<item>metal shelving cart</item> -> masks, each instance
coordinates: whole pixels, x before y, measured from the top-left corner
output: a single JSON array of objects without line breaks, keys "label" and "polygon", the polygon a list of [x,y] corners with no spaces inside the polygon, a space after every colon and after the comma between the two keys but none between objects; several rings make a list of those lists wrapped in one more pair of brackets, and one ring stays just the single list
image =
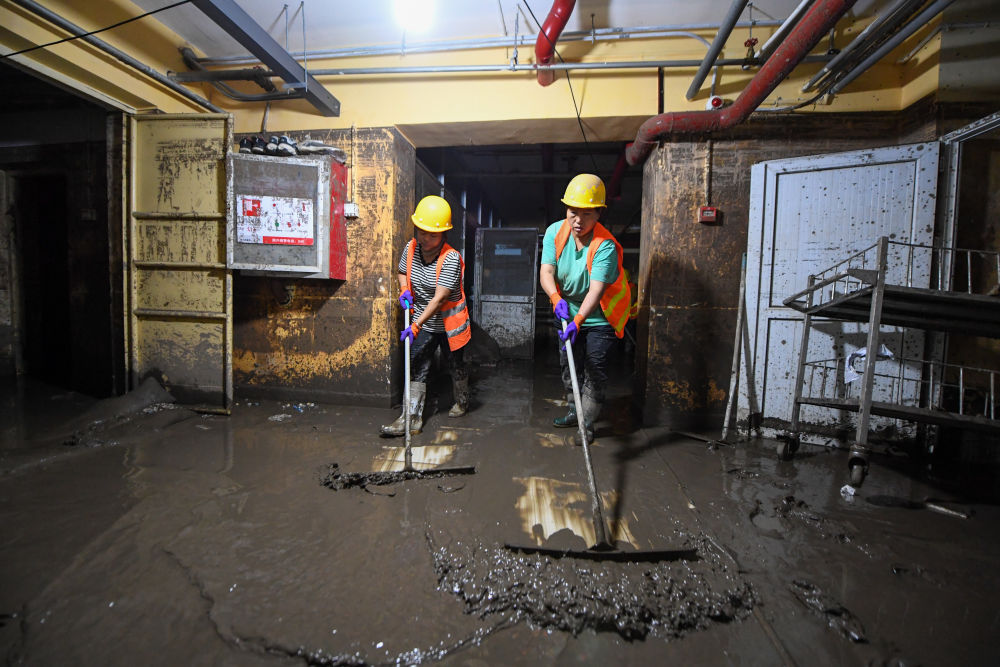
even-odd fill
[{"label": "metal shelving cart", "polygon": [[[807,288],[783,300],[784,305],[804,314],[790,431],[778,446],[778,456],[787,460],[799,447],[801,406],[810,405],[857,412],[855,435],[848,459],[851,484],[861,485],[868,471],[870,421],[873,415],[920,423],[1000,432],[997,407],[998,371],[889,354],[881,356],[880,327],[892,326],[1000,339],[1000,256],[997,252],[940,248],[896,242],[882,236],[875,244],[817,274],[809,276]],[[823,360],[807,359],[814,319],[856,322],[866,324],[867,346],[851,355]],[[932,269],[932,287],[915,287],[914,274]],[[890,371],[876,369],[876,364],[892,367]],[[878,396],[872,392],[878,383]]]}]

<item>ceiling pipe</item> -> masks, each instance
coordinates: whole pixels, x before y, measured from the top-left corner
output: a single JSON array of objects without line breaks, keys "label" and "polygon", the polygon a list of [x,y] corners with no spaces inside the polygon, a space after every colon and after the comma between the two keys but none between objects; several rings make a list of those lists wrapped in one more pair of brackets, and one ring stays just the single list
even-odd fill
[{"label": "ceiling pipe", "polygon": [[642,124],[633,143],[626,148],[626,159],[630,165],[636,165],[646,159],[659,137],[667,134],[704,132],[729,128],[742,122],[748,117],[806,56],[810,51],[854,4],[856,0],[819,0],[806,14],[749,83],[733,104],[720,110],[672,112],[652,117]]},{"label": "ceiling pipe", "polygon": [[867,46],[897,27],[914,13],[926,0],[897,0],[893,5],[871,23],[837,55],[802,87],[802,92],[808,92],[814,89],[821,80],[837,70],[847,63],[849,58],[859,46]]},{"label": "ceiling pipe", "polygon": [[[268,92],[275,92],[277,89],[271,80],[278,73],[271,73],[259,66],[251,68],[234,71],[207,70],[198,63],[196,55],[190,48],[185,46],[180,48],[179,51],[186,66],[195,71],[200,73],[197,79],[189,79],[193,81],[202,81],[214,83],[229,80],[252,81]],[[172,80],[184,82],[183,72],[179,75],[175,72],[167,71]]]},{"label": "ceiling pipe", "polygon": [[796,24],[815,0],[802,0],[782,24],[762,46],[757,55],[758,60],[761,64],[766,61],[781,42]]},{"label": "ceiling pipe", "polygon": [[[708,40],[701,36],[690,32],[678,32],[671,35],[686,36],[695,39],[701,42],[709,49],[711,49],[711,44]],[[717,61],[713,72],[710,90],[710,95],[715,95],[720,67]],[[659,111],[662,112],[662,107]],[[662,101],[662,94],[660,98]]]},{"label": "ceiling pipe", "polygon": [[[270,77],[279,75],[259,68],[249,70],[229,71],[213,71],[205,70],[198,62],[190,48],[182,47],[180,51],[186,65],[196,71],[188,74],[198,74],[198,78],[187,78],[181,73],[169,73],[172,79],[180,82],[191,81],[204,81],[210,83],[221,93],[231,99],[242,102],[252,102],[300,99],[304,97],[301,90],[290,90],[286,92],[278,92]],[[247,80],[255,82],[267,92],[260,94],[242,93],[222,82],[228,80]]]},{"label": "ceiling pipe", "polygon": [[611,176],[609,179],[606,192],[608,200],[617,201],[621,198],[621,184],[628,166],[624,149],[620,154],[617,160]]},{"label": "ceiling pipe", "polygon": [[93,35],[86,34],[87,31],[48,9],[31,0],[11,0],[17,5],[41,17],[94,46],[102,51],[151,78],[186,99],[195,103],[204,108],[216,113],[223,113],[223,110],[217,107],[204,98],[190,91],[132,57]]},{"label": "ceiling pipe", "polygon": [[[533,64],[512,66],[508,65],[479,65],[435,66],[319,69],[310,70],[311,74],[318,77],[327,76],[457,73],[518,72],[549,70],[553,71],[570,70],[616,70],[620,69],[693,68],[701,61],[694,60],[670,60],[668,61],[642,61],[586,63],[577,62],[553,64],[543,68],[538,67]],[[188,72],[176,72],[171,75],[178,81],[193,82],[228,80],[243,80],[242,70],[207,70]],[[715,62],[717,66],[733,66],[744,64],[744,59],[723,59]],[[804,62],[827,62],[829,58],[823,55],[805,57]],[[266,76],[281,76],[272,70],[263,70]]]},{"label": "ceiling pipe", "polygon": [[[576,0],[555,0],[544,22],[536,40],[535,49],[536,64],[540,66],[546,66],[551,63],[555,50],[555,45],[574,8]],[[550,69],[539,69],[537,76],[538,83],[543,87],[552,84],[555,79],[555,73]]]},{"label": "ceiling pipe", "polygon": [[730,35],[743,10],[747,4],[748,0],[734,0],[716,35],[708,52],[702,62],[686,94],[687,100],[692,100],[696,96],[708,73],[717,59]]},{"label": "ceiling pipe", "polygon": [[955,0],[938,0],[919,14],[898,32],[885,42],[859,65],[849,71],[829,89],[828,94],[833,95],[837,94],[864,72],[900,44],[925,25],[951,4]]},{"label": "ceiling pipe", "polygon": [[896,61],[896,65],[903,65],[907,63],[925,46],[939,33],[955,30],[965,29],[988,28],[992,24],[989,22],[970,22],[968,23],[951,23],[938,25],[935,29],[930,32],[909,52]]},{"label": "ceiling pipe", "polygon": [[[505,37],[435,41],[429,42],[407,43],[404,48],[399,46],[366,46],[341,49],[324,49],[292,53],[295,58],[324,59],[352,58],[383,55],[400,56],[421,53],[443,53],[492,48],[514,48],[530,44],[531,40],[538,38],[534,35],[520,35],[513,37]],[[597,42],[611,41],[618,42],[634,39],[651,39],[675,36],[683,32],[698,31],[718,31],[719,25],[715,23],[694,23],[659,26],[648,26],[601,28],[584,31],[564,31],[559,37],[559,43],[580,41]],[[260,62],[254,58],[245,56],[199,58],[200,63],[207,66],[250,64]],[[752,27],[775,27],[781,25],[781,21],[769,20],[753,21]],[[750,22],[739,22],[736,28],[751,28]]]}]

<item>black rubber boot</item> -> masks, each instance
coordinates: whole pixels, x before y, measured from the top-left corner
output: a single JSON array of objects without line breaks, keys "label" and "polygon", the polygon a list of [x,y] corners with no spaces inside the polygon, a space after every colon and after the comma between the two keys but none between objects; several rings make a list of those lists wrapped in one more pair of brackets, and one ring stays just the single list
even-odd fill
[{"label": "black rubber boot", "polygon": [[470,391],[468,377],[459,379],[453,379],[453,391],[455,402],[448,413],[448,417],[454,418],[464,416],[468,409]]},{"label": "black rubber boot", "polygon": [[576,427],[578,423],[574,397],[571,393],[568,397],[568,413],[564,416],[553,419],[553,426],[560,428],[565,428]]},{"label": "black rubber boot", "polygon": [[[421,434],[423,424],[422,415],[426,393],[426,383],[411,382],[410,417],[410,435]],[[397,437],[405,435],[405,413],[399,416],[395,421],[388,425],[383,425],[380,430],[380,434],[384,437]]]}]

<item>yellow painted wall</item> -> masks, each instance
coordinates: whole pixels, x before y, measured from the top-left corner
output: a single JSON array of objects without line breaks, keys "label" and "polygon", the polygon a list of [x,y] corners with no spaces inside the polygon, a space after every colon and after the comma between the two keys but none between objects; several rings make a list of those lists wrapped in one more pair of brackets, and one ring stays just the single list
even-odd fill
[{"label": "yellow painted wall", "polygon": [[[340,118],[323,118],[305,102],[273,103],[266,122],[269,128],[317,129],[356,126],[400,126],[418,146],[476,143],[503,143],[510,140],[501,127],[451,136],[432,131],[448,124],[518,120],[518,127],[545,126],[544,138],[525,137],[519,130],[514,141],[579,141],[576,108],[587,123],[588,138],[594,141],[631,140],[642,121],[658,112],[657,71],[653,68],[609,71],[571,70],[569,85],[563,73],[552,86],[542,87],[532,72],[318,76],[342,105]],[[589,44],[570,43],[561,51],[566,61],[605,62],[674,59],[701,61],[707,48],[695,39],[677,38]],[[327,60],[310,59],[310,69],[377,67],[413,67],[505,64],[510,57],[507,48],[448,53]],[[831,103],[820,103],[810,109],[818,111],[883,111],[900,109],[899,76],[894,67],[876,67]],[[665,69],[664,81],[665,111],[704,110],[711,86],[710,75],[693,102],[685,97],[697,67]],[[808,100],[812,95],[800,93],[803,83],[820,69],[820,64],[801,65],[768,99],[764,106],[781,107]],[[247,106],[213,93],[212,102],[237,114],[236,132],[259,132],[264,113],[262,103],[246,113]],[[730,66],[721,68],[715,93],[734,101],[756,72]],[[725,48],[721,58],[743,58],[745,31],[736,30],[727,42],[739,48]],[[709,40],[714,36],[707,31],[702,35]]]}]

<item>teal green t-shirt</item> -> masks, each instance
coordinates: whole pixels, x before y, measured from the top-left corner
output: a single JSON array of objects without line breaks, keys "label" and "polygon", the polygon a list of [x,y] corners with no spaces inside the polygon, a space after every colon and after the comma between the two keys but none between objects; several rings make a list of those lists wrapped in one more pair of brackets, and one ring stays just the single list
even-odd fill
[{"label": "teal green t-shirt", "polygon": [[[557,262],[556,257],[555,238],[564,221],[559,221],[552,224],[547,228],[543,238],[541,264],[556,266],[556,280],[562,296],[568,303],[571,316],[576,315],[590,287],[591,278],[610,285],[618,278],[618,270],[617,255],[614,242],[605,240],[596,251],[592,265],[592,273],[588,274],[587,267],[587,257],[589,250],[589,244],[577,252],[572,236],[568,240]],[[583,323],[583,326],[596,326],[609,324],[601,309],[597,306]]]}]

